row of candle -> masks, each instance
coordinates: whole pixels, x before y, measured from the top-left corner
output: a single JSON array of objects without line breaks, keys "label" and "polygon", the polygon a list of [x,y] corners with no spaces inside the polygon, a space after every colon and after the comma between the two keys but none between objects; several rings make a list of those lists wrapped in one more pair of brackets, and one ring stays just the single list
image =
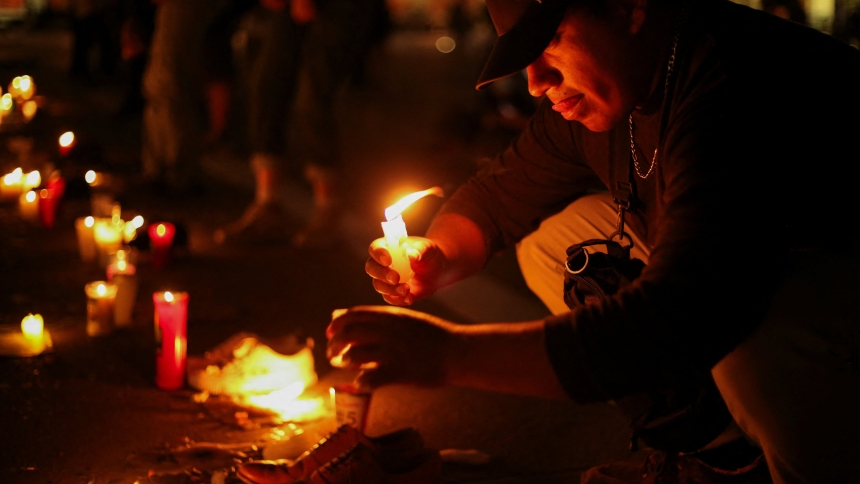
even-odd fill
[{"label": "row of candle", "polygon": [[[164,291],[153,293],[156,351],[156,383],[158,387],[167,390],[175,390],[183,387],[185,382],[187,347],[187,323],[188,293]],[[101,336],[111,333],[114,327],[115,308],[121,289],[112,282],[97,281],[85,285],[85,291],[87,298],[87,334],[91,336]],[[22,320],[21,328],[27,355],[39,355],[51,346],[50,336],[44,325],[44,320],[40,314],[30,314]]]},{"label": "row of candle", "polygon": [[25,122],[29,122],[35,115],[38,109],[38,103],[34,98],[36,89],[35,84],[30,76],[16,76],[9,84],[7,93],[3,94],[0,88],[0,124],[2,124],[4,118],[10,117],[16,115],[16,106],[20,107],[20,116],[23,116]]}]

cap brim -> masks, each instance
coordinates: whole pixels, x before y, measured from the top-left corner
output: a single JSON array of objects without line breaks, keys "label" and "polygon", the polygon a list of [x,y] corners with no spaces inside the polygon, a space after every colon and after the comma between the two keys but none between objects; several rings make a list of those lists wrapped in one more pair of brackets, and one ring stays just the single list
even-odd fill
[{"label": "cap brim", "polygon": [[568,6],[568,2],[549,2],[545,0],[544,4],[535,2],[529,7],[515,26],[498,38],[477,82],[476,89],[483,89],[493,82],[521,71],[540,57],[553,38]]}]

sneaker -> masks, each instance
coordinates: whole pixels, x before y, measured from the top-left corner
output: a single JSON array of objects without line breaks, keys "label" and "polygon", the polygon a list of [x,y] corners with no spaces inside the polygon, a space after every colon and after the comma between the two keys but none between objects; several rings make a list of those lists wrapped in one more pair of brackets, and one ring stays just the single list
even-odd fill
[{"label": "sneaker", "polygon": [[259,341],[255,335],[248,333],[238,333],[202,357],[188,357],[187,362],[188,384],[195,389],[213,394],[228,395],[243,395],[251,393],[266,393],[283,389],[300,382],[307,388],[317,383],[312,350],[312,340],[307,340],[306,344],[294,354],[290,355],[281,354]]},{"label": "sneaker", "polygon": [[215,231],[214,236],[215,242],[219,244],[232,243],[259,244],[283,242],[287,240],[286,217],[282,208],[276,202],[260,203],[255,202],[250,205],[239,219]]},{"label": "sneaker", "polygon": [[692,455],[658,451],[648,455],[644,463],[624,462],[606,464],[589,469],[581,478],[580,484],[773,484],[763,454],[746,466],[731,470],[720,469],[709,465]]},{"label": "sneaker", "polygon": [[373,438],[368,437],[349,425],[343,425],[337,431],[323,439],[293,462],[288,460],[266,461],[253,461],[240,465],[236,475],[244,482],[251,484],[286,484],[300,482],[311,477],[313,473],[336,458],[344,455],[357,448],[363,448],[376,455],[379,460],[384,462],[411,461],[426,451],[420,434],[411,427]]},{"label": "sneaker", "polygon": [[356,483],[369,484],[435,484],[441,482],[441,459],[437,451],[426,450],[408,459],[388,460],[384,462],[380,460],[378,454],[363,446],[358,446],[334,459],[312,473],[309,478],[302,480],[302,484],[352,484]]}]

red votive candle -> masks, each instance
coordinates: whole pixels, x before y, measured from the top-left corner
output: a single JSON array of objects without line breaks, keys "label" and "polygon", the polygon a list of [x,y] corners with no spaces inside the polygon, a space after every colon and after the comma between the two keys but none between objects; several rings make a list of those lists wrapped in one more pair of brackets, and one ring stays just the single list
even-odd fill
[{"label": "red votive candle", "polygon": [[153,299],[155,310],[156,367],[156,384],[160,389],[169,390],[176,390],[184,387],[186,368],[187,333],[187,314],[188,294],[184,292],[172,292],[166,291],[153,293]]},{"label": "red votive candle", "polygon": [[175,232],[175,227],[172,223],[164,222],[151,224],[148,229],[153,265],[160,268],[165,266],[169,263],[170,252]]},{"label": "red votive candle", "polygon": [[55,223],[58,198],[52,190],[44,189],[39,192],[39,198],[38,202],[39,206],[39,214],[42,225],[46,228],[52,228]]}]

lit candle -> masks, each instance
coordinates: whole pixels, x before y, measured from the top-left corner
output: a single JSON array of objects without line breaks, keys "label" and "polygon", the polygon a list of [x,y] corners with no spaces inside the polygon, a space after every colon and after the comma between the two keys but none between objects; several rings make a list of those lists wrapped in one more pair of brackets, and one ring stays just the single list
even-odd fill
[{"label": "lit candle", "polygon": [[149,225],[148,231],[152,253],[153,266],[158,267],[165,267],[169,261],[171,247],[175,233],[175,227],[172,223],[164,222]]},{"label": "lit candle", "polygon": [[27,174],[22,178],[22,190],[25,191],[41,186],[41,176],[39,171],[35,170]]},{"label": "lit candle", "polygon": [[131,324],[133,311],[137,295],[138,283],[136,272],[136,250],[130,247],[124,247],[111,255],[111,260],[106,270],[108,280],[116,285],[117,289],[114,310],[114,322],[117,327],[126,327]]},{"label": "lit candle", "polygon": [[401,199],[397,203],[385,209],[386,222],[382,222],[382,227],[388,251],[392,259],[391,269],[395,270],[400,276],[399,283],[406,283],[412,278],[413,274],[404,243],[408,235],[401,214],[407,207],[416,201],[428,195],[444,196],[441,187],[434,187],[429,189],[413,193]]},{"label": "lit candle", "polygon": [[155,310],[156,366],[156,383],[159,388],[167,390],[175,390],[184,387],[185,378],[187,339],[187,316],[188,294],[184,292],[167,292],[154,292],[153,299]]},{"label": "lit candle", "polygon": [[28,222],[35,223],[39,220],[39,205],[37,193],[31,190],[23,194],[19,198],[19,212],[22,218]]},{"label": "lit candle", "polygon": [[33,100],[29,100],[24,103],[22,107],[22,113],[24,116],[25,121],[30,122],[36,114],[38,110],[38,103]]},{"label": "lit candle", "polygon": [[14,107],[14,101],[12,96],[9,92],[0,96],[0,120],[5,117],[13,113]]},{"label": "lit candle", "polygon": [[21,324],[21,328],[25,343],[29,348],[31,354],[41,354],[46,348],[49,337],[44,328],[44,322],[42,316],[38,314],[34,315],[31,313],[22,320]]},{"label": "lit candle", "polygon": [[23,76],[15,77],[9,85],[8,93],[15,98],[24,101],[31,99],[35,93],[35,85],[31,77],[27,75]]},{"label": "lit candle", "polygon": [[99,261],[102,268],[107,266],[109,254],[119,249],[122,244],[122,238],[123,226],[122,221],[117,218],[107,219],[103,218],[99,218],[95,220],[94,231],[94,238],[98,251]]},{"label": "lit candle", "polygon": [[22,168],[18,167],[10,173],[4,175],[0,181],[0,196],[5,200],[14,200],[20,197],[23,192],[23,181],[24,181]]},{"label": "lit candle", "polygon": [[73,132],[69,131],[64,133],[60,136],[58,141],[59,145],[59,154],[63,157],[67,156],[76,143],[76,138]]},{"label": "lit candle", "polygon": [[78,242],[79,253],[82,261],[87,262],[91,262],[95,260],[97,252],[94,236],[94,230],[95,218],[91,216],[77,218],[75,224]]},{"label": "lit candle", "polygon": [[114,284],[102,281],[90,282],[85,287],[85,292],[88,298],[87,311],[87,324],[86,331],[89,336],[98,336],[108,334],[114,329],[114,308],[117,289]]},{"label": "lit candle", "polygon": [[43,339],[44,327],[44,322],[42,316],[38,314],[34,316],[32,313],[23,319],[21,325],[23,334],[28,341],[41,343]]},{"label": "lit candle", "polygon": [[51,228],[55,225],[57,203],[59,199],[55,195],[54,191],[46,189],[42,189],[39,193],[38,210],[43,227],[47,228]]}]

